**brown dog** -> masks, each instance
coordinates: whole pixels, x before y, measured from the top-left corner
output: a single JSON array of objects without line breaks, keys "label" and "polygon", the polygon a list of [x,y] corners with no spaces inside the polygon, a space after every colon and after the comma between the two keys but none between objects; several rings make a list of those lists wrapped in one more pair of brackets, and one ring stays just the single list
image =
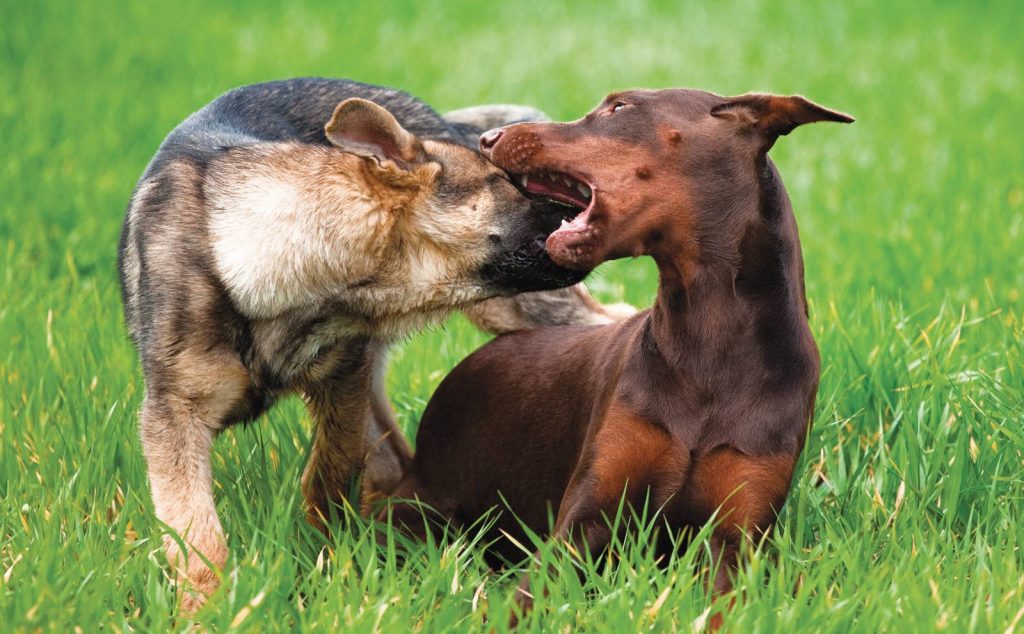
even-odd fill
[{"label": "brown dog", "polygon": [[[558,508],[553,537],[598,550],[612,537],[606,517],[614,515],[623,495],[637,509],[648,497],[673,529],[696,528],[716,518],[711,547],[724,562],[713,582],[716,592],[730,589],[730,575],[744,537],[768,528],[787,496],[792,474],[811,421],[819,376],[819,355],[808,324],[800,244],[789,198],[767,153],[779,136],[814,121],[849,122],[853,119],[800,98],[753,94],[729,99],[692,89],[613,93],[583,119],[567,124],[523,123],[487,132],[480,147],[529,194],[557,200],[582,210],[547,239],[547,249],[554,262],[585,271],[608,259],[649,254],[659,266],[660,284],[654,307],[628,320],[606,326],[541,328],[502,336],[464,360],[441,384],[422,418],[413,465],[395,495],[425,501],[456,526],[470,523],[493,507],[509,507],[532,531],[547,533],[549,504]],[[511,513],[503,513],[495,527],[521,539],[524,532]],[[398,505],[396,518],[417,532],[417,508]],[[526,578],[519,597],[525,607],[532,603]],[[497,548],[515,556],[511,542],[498,542]]]}]

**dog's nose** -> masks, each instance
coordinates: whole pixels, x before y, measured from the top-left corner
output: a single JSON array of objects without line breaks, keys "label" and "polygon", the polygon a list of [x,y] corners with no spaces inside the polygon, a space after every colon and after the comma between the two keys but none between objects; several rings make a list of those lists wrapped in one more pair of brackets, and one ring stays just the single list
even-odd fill
[{"label": "dog's nose", "polygon": [[499,129],[492,129],[485,132],[479,138],[479,149],[487,155],[501,137],[503,134],[503,130]]}]

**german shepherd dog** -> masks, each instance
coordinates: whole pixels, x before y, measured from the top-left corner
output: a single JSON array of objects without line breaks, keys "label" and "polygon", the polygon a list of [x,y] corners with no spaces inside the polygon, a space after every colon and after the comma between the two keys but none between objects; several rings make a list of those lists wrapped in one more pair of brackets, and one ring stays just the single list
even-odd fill
[{"label": "german shepherd dog", "polygon": [[[354,477],[361,474],[364,500],[392,492],[412,457],[384,394],[385,351],[391,341],[447,314],[489,298],[576,284],[584,275],[556,265],[547,257],[543,244],[560,219],[528,201],[499,169],[474,150],[479,132],[494,125],[541,116],[530,108],[484,107],[456,112],[449,121],[406,93],[344,80],[305,78],[254,85],[231,90],[188,118],[170,133],[142,175],[128,207],[119,248],[119,269],[128,331],[140,355],[146,390],[140,414],[141,436],[156,515],[184,541],[165,536],[166,557],[191,588],[180,596],[183,612],[195,612],[218,585],[217,572],[228,556],[214,502],[209,452],[218,433],[234,423],[254,420],[284,394],[301,393],[316,424],[312,452],[301,481],[310,521],[323,527],[332,503],[342,502]],[[506,331],[541,323],[602,323],[616,317],[576,288],[477,308],[469,315],[490,331]]]}]

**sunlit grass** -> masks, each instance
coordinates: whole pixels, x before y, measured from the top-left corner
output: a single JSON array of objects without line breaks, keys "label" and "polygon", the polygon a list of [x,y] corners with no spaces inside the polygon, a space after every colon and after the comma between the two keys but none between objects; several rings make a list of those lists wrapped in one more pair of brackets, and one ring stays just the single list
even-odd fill
[{"label": "sunlit grass", "polygon": [[[824,6],[733,0],[704,8],[640,2],[606,6],[589,3],[207,3],[4,3],[0,28],[0,614],[0,630],[166,630],[187,625],[175,620],[135,429],[142,382],[121,322],[114,258],[120,219],[134,183],[165,133],[190,112],[234,85],[296,75],[343,76],[405,88],[441,109],[495,101],[530,103],[560,118],[576,118],[614,88],[683,85],[730,93],[760,90],[801,93],[859,118],[853,126],[810,125],[781,140],[772,153],[788,186],[802,231],[812,323],[825,362],[815,424],[776,531],[741,571],[727,627],[736,632],[1006,631],[1024,627],[1024,358],[1024,153],[1019,131],[1024,102],[1020,8],[1012,2],[915,6],[860,0]],[[233,554],[220,592],[198,618],[213,630],[491,631],[505,629],[520,569],[488,571],[473,532],[427,546],[378,547],[373,528],[357,521],[328,540],[302,522],[298,482],[309,443],[307,417],[297,401],[286,401],[256,425],[226,433],[215,446],[216,495]],[[710,603],[700,579],[709,562],[702,542],[660,567],[644,539],[634,537],[612,549],[606,560],[576,560],[561,548],[543,547],[538,583],[546,589],[521,631],[689,631],[705,622]],[[446,371],[486,339],[457,317],[395,349],[389,389],[403,427],[412,435],[424,404]],[[647,304],[657,283],[650,263],[639,259],[605,266],[591,283],[601,298]]]}]

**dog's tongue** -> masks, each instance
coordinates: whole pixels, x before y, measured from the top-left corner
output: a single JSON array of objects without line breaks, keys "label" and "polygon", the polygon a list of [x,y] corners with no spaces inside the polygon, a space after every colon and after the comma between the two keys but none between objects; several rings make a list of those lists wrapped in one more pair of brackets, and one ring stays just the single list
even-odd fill
[{"label": "dog's tongue", "polygon": [[545,246],[549,256],[555,263],[568,269],[584,271],[592,268],[597,264],[591,262],[594,243],[598,237],[596,228],[588,222],[588,213],[584,212],[580,214],[570,222],[563,220],[561,226],[548,237]]}]

